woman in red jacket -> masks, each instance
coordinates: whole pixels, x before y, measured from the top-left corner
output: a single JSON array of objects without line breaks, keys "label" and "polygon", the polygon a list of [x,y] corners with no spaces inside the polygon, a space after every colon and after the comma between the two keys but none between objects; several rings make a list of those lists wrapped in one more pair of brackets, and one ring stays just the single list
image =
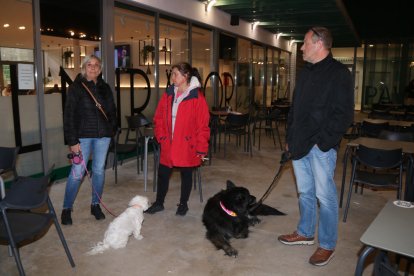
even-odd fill
[{"label": "woman in red jacket", "polygon": [[181,193],[180,200],[176,214],[183,216],[187,213],[188,209],[187,203],[192,189],[192,176],[193,168],[199,166],[204,158],[207,154],[210,134],[209,123],[209,112],[207,103],[201,89],[200,91],[201,81],[200,76],[196,68],[192,68],[190,64],[184,62],[172,66],[171,80],[173,84],[166,91],[162,96],[157,108],[154,116],[155,132],[155,136],[161,148],[160,163],[158,174],[157,193],[156,200],[146,212],[152,214],[164,210],[164,200],[168,190],[169,184],[169,180],[173,167],[178,167],[181,171]]}]

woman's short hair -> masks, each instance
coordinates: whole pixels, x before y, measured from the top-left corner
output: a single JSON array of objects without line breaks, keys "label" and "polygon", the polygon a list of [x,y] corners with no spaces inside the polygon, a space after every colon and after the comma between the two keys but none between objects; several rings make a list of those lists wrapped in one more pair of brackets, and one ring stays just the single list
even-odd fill
[{"label": "woman's short hair", "polygon": [[187,83],[190,83],[191,81],[191,77],[194,76],[198,79],[201,84],[201,77],[198,71],[195,67],[192,67],[189,63],[185,62],[179,62],[181,63],[174,64],[172,67],[172,69],[177,68],[177,69],[182,75],[186,77]]},{"label": "woman's short hair", "polygon": [[93,59],[97,60],[98,61],[100,66],[99,69],[101,72],[103,68],[103,67],[101,59],[95,55],[91,54],[92,55],[87,55],[82,62],[81,67],[81,72],[82,76],[86,77],[86,67],[89,61]]},{"label": "woman's short hair", "polygon": [[329,50],[330,49],[332,48],[332,41],[333,41],[331,32],[327,28],[318,26],[317,26],[310,28],[309,31],[313,32],[312,39],[313,42],[316,42],[319,38],[323,43],[324,47]]}]

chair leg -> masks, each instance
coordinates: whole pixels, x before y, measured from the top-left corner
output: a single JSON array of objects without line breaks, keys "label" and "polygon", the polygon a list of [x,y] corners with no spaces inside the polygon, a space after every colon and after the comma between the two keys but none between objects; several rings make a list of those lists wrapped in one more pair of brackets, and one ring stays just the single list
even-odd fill
[{"label": "chair leg", "polygon": [[19,251],[19,249],[15,247],[12,247],[13,255],[15,259],[17,267],[18,267],[19,273],[20,276],[25,276],[25,273],[22,265],[20,256]]},{"label": "chair leg", "polygon": [[201,167],[198,167],[197,170],[198,174],[197,172],[198,179],[199,189],[200,198],[200,202],[203,202],[202,186],[201,177]]},{"label": "chair leg", "polygon": [[281,140],[280,133],[278,127],[278,123],[279,122],[275,121],[275,128],[277,135],[277,137],[279,141],[280,149],[283,150],[282,142]]},{"label": "chair leg", "polygon": [[53,215],[54,224],[56,228],[58,234],[67,256],[70,263],[72,267],[75,267],[75,264],[66,241],[59,223],[53,206],[51,202],[50,198],[48,198],[48,206],[50,211]]},{"label": "chair leg", "polygon": [[350,182],[348,194],[346,206],[344,211],[343,222],[346,222],[348,211],[350,204],[351,197],[352,193],[352,188],[355,176],[355,168],[356,164],[353,164],[353,168]]},{"label": "chair leg", "polygon": [[159,148],[158,146],[153,144],[154,163],[154,168],[153,185],[153,192],[155,192],[157,188],[158,174],[159,163],[160,155]]},{"label": "chair leg", "polygon": [[262,126],[261,128],[262,121],[260,121],[259,124],[259,129],[258,144],[258,150],[260,150],[261,146],[261,132]]},{"label": "chair leg", "polygon": [[194,168],[193,173],[193,182],[194,190],[196,190],[198,185],[199,192],[200,196],[200,202],[203,202],[202,188],[201,177],[201,166],[197,166],[199,167]]}]

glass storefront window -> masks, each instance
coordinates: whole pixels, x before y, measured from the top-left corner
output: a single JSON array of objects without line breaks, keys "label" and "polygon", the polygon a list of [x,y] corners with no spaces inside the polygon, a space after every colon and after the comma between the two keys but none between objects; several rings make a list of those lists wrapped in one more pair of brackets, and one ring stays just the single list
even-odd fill
[{"label": "glass storefront window", "polygon": [[[203,85],[206,78],[211,71],[211,67],[212,45],[212,38],[213,34],[211,30],[206,29],[192,25],[192,66],[198,69],[203,83],[200,85]],[[206,87],[205,95],[208,103],[209,107],[213,106],[214,97],[212,94],[211,89]]]},{"label": "glass storefront window", "polygon": [[[120,114],[121,126],[126,128],[127,124],[126,117],[131,115],[131,92],[134,100],[132,107],[137,108],[143,106],[147,98],[147,84],[143,76],[139,74],[133,74],[133,86],[131,90],[130,76],[130,72],[123,69],[141,69],[149,79],[151,91],[149,103],[142,113],[149,118],[152,118],[157,102],[157,98],[155,85],[155,45],[155,17],[153,13],[134,8],[129,9],[129,7],[121,8],[116,7],[114,19],[115,47],[114,51],[115,61],[115,67],[120,68],[120,102],[119,106]],[[170,47],[168,41],[160,40],[160,47],[164,47],[159,51],[161,61],[162,54],[161,50],[169,51]]]},{"label": "glass storefront window", "polygon": [[238,41],[238,70],[236,83],[237,85],[237,110],[242,112],[245,111],[249,111],[251,100],[250,94],[251,80],[251,75],[252,47],[251,42],[247,40],[239,38]]},{"label": "glass storefront window", "polygon": [[273,75],[273,58],[272,60],[273,50],[269,48],[268,48],[266,52],[267,52],[267,57],[266,61],[267,61],[266,67],[267,65],[266,86],[266,100],[265,102],[266,106],[270,106],[272,101],[272,91],[274,86],[273,83],[274,82]]},{"label": "glass storefront window", "polygon": [[236,87],[234,83],[236,68],[237,38],[224,34],[220,34],[219,49],[219,74],[222,81],[223,86],[218,89],[218,107],[222,108],[227,107],[235,110],[237,109],[236,98]]},{"label": "glass storefront window", "polygon": [[165,65],[160,63],[160,88],[164,89],[167,85],[169,77],[171,66],[177,63],[182,62],[189,62],[188,33],[188,27],[186,22],[174,19],[164,16],[160,16],[160,27],[159,25],[160,38],[165,38],[169,39],[171,43],[170,47],[172,51],[169,53],[171,62]]},{"label": "glass storefront window", "polygon": [[366,56],[364,85],[362,109],[371,109],[373,105],[394,103],[403,104],[403,94],[399,87],[400,66],[402,45],[400,44],[377,44],[366,48]]},{"label": "glass storefront window", "polygon": [[257,45],[253,45],[253,91],[254,97],[253,97],[255,105],[263,105],[265,104],[264,99],[264,76],[265,78],[264,71],[264,48],[261,46]]},{"label": "glass storefront window", "polygon": [[280,55],[279,68],[279,84],[278,99],[283,98],[290,99],[290,69],[290,53],[283,51],[282,51]]}]

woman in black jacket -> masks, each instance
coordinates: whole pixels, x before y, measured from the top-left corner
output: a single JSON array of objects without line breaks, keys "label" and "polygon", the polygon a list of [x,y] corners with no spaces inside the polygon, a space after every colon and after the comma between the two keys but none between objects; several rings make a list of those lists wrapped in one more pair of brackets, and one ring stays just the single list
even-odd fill
[{"label": "woman in black jacket", "polygon": [[[86,57],[82,64],[81,72],[69,87],[67,97],[64,113],[64,132],[66,140],[70,147],[72,162],[72,167],[67,181],[62,214],[61,216],[62,224],[71,225],[72,223],[71,213],[73,209],[73,205],[83,176],[86,169],[86,164],[91,154],[93,156],[92,169],[92,192],[91,213],[98,220],[106,218],[100,208],[99,202],[102,195],[105,178],[105,162],[111,138],[115,132],[116,128],[116,107],[114,101],[112,92],[108,84],[103,81],[101,77],[102,64],[100,59],[93,55]],[[101,105],[102,111],[97,106],[93,98]]]}]

